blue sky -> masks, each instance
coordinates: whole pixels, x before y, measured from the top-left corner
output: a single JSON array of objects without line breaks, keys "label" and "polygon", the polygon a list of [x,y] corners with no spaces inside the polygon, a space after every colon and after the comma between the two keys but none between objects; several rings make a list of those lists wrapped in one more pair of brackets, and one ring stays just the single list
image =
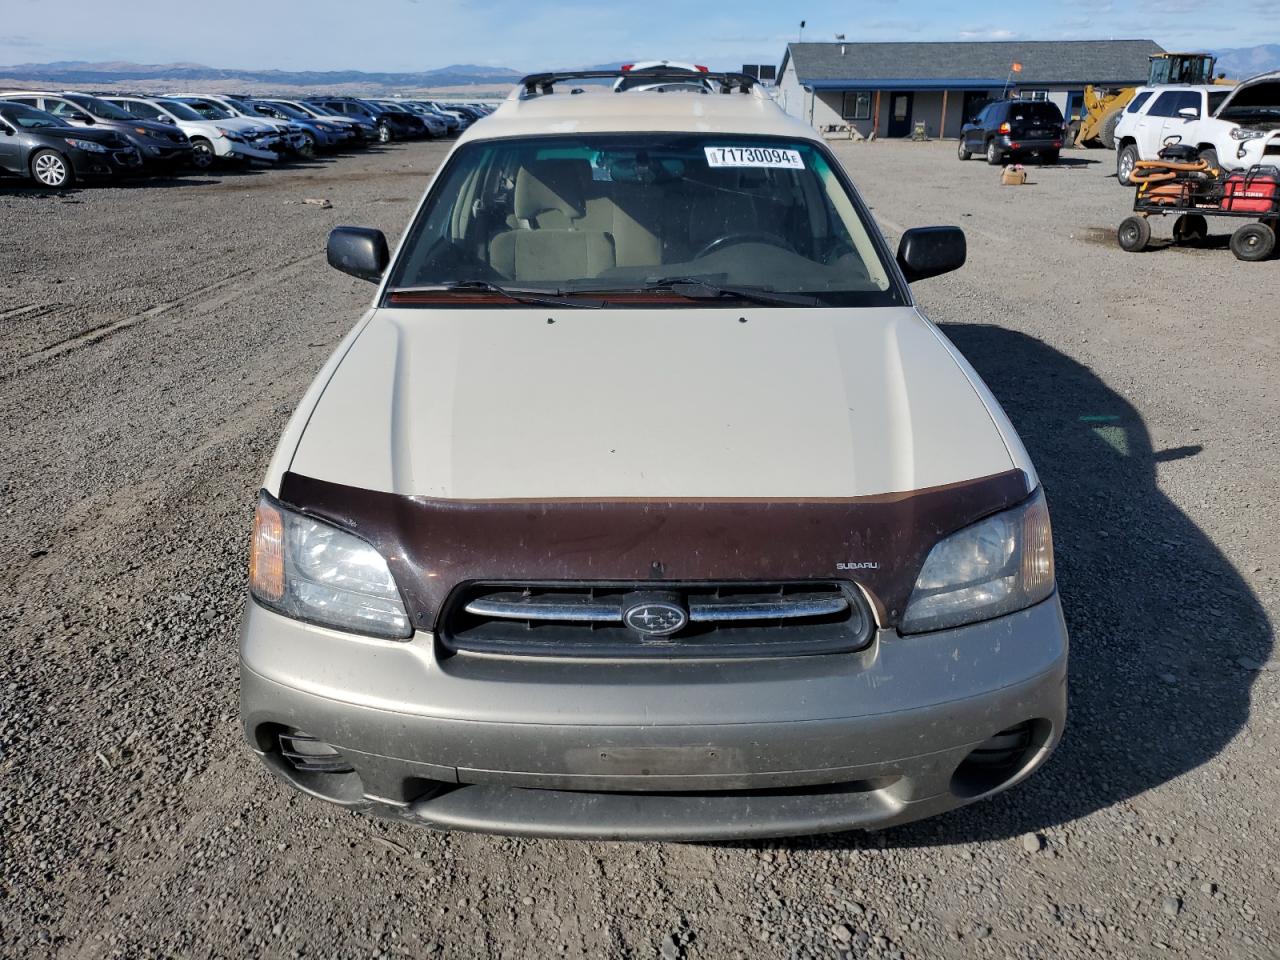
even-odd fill
[{"label": "blue sky", "polygon": [[747,62],[778,62],[786,42],[797,38],[799,20],[806,19],[805,39],[828,40],[843,32],[852,40],[1079,39],[1149,37],[1166,46],[1194,49],[1250,46],[1280,40],[1280,3],[1270,0],[1243,0],[1216,6],[1200,0],[1078,0],[1074,2],[1024,3],[990,0],[950,3],[933,0],[733,0],[729,3],[652,0],[641,2],[516,0],[217,0],[211,3],[171,0],[0,0],[0,64],[65,60],[123,60],[151,63],[194,62],[229,68],[333,69],[414,71],[463,62],[529,69],[566,67],[637,58],[668,57],[728,68]]}]

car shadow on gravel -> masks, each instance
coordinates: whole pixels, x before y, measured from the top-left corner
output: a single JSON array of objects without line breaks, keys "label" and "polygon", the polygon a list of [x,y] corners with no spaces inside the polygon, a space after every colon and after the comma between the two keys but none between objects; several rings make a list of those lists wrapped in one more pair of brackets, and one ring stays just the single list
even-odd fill
[{"label": "car shadow on gravel", "polygon": [[1212,761],[1247,723],[1255,671],[1271,657],[1274,636],[1264,609],[1248,584],[1210,538],[1159,489],[1155,465],[1200,456],[1203,438],[1190,431],[1168,449],[1156,451],[1139,412],[1086,367],[1035,338],[991,325],[951,325],[943,328],[998,397],[1027,446],[1046,490],[1053,522],[1060,590],[1071,639],[1068,722],[1064,741],[1045,767],[1020,785],[988,801],[876,835],[844,834],[793,841],[799,846],[910,847],[998,840],[1059,826],[1137,796]]}]

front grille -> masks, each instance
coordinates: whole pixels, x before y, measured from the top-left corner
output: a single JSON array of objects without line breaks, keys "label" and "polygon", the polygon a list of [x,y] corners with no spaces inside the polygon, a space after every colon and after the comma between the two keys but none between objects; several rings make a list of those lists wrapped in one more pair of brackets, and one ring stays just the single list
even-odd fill
[{"label": "front grille", "polygon": [[479,583],[460,588],[445,605],[437,635],[446,651],[502,655],[631,658],[718,658],[792,656],[844,653],[864,648],[871,640],[875,620],[863,596],[851,583],[800,581],[779,583]]}]

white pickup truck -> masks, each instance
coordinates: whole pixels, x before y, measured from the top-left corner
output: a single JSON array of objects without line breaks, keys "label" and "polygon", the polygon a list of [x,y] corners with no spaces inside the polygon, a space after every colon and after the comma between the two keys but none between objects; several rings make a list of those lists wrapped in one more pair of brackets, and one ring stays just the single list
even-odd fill
[{"label": "white pickup truck", "polygon": [[1160,149],[1169,142],[1197,147],[1201,157],[1214,166],[1229,170],[1246,169],[1259,164],[1280,165],[1280,71],[1257,76],[1233,88],[1211,85],[1187,85],[1139,88],[1116,127],[1117,179],[1123,185],[1131,185],[1130,175],[1137,161],[1157,159]]}]

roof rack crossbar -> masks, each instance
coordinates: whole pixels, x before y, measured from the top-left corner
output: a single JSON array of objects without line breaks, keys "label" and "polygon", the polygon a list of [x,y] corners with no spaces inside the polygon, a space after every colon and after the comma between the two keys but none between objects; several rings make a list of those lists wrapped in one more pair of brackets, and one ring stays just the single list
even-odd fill
[{"label": "roof rack crossbar", "polygon": [[719,85],[721,93],[739,92],[748,94],[758,86],[759,80],[747,74],[728,72],[692,72],[681,70],[665,70],[661,68],[646,68],[632,71],[610,70],[588,71],[563,71],[532,74],[523,78],[519,83],[523,90],[522,98],[528,98],[553,93],[557,82],[580,80],[613,80],[627,78],[643,77],[646,82],[658,84],[706,81]]}]

